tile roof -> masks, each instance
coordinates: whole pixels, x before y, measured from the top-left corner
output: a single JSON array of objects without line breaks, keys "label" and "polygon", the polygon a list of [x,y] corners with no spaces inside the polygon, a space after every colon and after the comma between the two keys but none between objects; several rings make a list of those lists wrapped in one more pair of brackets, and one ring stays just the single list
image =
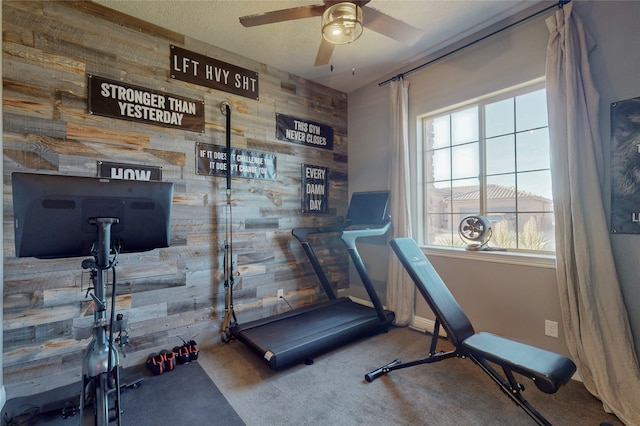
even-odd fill
[{"label": "tile roof", "polygon": [[[508,187],[495,184],[487,185],[487,199],[495,200],[498,199],[511,199],[517,197],[521,199],[524,198],[535,198],[547,200],[546,198],[523,190],[516,191],[513,187]],[[478,187],[466,187],[459,191],[455,192],[453,196],[445,198],[446,201],[465,201],[478,200],[480,196],[480,192]]]}]

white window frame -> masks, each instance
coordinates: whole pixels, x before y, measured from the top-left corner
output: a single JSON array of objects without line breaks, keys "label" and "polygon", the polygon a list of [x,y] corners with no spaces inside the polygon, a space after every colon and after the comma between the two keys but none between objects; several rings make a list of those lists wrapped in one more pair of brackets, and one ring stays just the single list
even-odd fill
[{"label": "white window frame", "polygon": [[[425,140],[423,132],[423,123],[425,119],[436,117],[445,113],[450,114],[458,110],[462,110],[471,106],[495,102],[545,88],[544,77],[496,92],[423,114],[417,116],[417,147],[416,164],[418,173],[417,178],[417,185],[414,185],[414,198],[418,204],[417,233],[422,241],[425,234],[425,213],[426,203],[424,174],[426,170],[423,156]],[[426,253],[440,256],[458,258],[472,258],[477,259],[480,255],[484,261],[549,268],[555,268],[555,252],[529,251],[522,249],[511,249],[507,251],[468,251],[461,247],[434,245],[427,244],[420,240]],[[481,170],[480,175],[483,180],[485,171]],[[484,142],[484,134],[479,137]]]}]

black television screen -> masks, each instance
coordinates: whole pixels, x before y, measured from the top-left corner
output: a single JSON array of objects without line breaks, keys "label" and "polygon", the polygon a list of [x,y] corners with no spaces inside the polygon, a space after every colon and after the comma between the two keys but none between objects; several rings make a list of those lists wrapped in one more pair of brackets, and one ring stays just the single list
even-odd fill
[{"label": "black television screen", "polygon": [[123,180],[91,177],[25,173],[12,173],[15,244],[17,257],[60,258],[92,255],[92,246],[98,242],[98,227],[89,221],[93,218],[115,218],[119,221],[111,226],[111,247],[122,253],[147,251],[155,248],[168,247],[170,242],[171,207],[173,194],[173,182]]},{"label": "black television screen", "polygon": [[389,220],[388,213],[388,208],[390,191],[386,190],[385,191],[355,192],[352,194],[347,214],[347,225],[364,225],[381,224],[385,223]]}]

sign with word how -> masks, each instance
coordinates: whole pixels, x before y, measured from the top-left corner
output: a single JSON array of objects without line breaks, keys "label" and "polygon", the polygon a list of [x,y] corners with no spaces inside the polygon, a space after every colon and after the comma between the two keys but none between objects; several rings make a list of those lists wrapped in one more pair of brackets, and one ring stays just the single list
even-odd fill
[{"label": "sign with word how", "polygon": [[328,183],[329,169],[325,167],[315,166],[306,164],[302,164],[302,211],[305,213],[326,213],[328,210]]},{"label": "sign with word how", "polygon": [[[250,150],[231,148],[230,166],[231,176],[252,179],[275,180],[277,176],[277,161],[276,154]],[[201,175],[222,176],[227,176],[227,151],[226,147],[208,144],[196,143],[196,166],[197,174]]]},{"label": "sign with word how", "polygon": [[171,78],[235,94],[257,100],[259,96],[259,84],[258,73],[253,71],[220,61],[204,55],[189,51],[171,44],[170,73]]},{"label": "sign with word how", "polygon": [[307,145],[329,150],[333,150],[334,134],[334,129],[330,126],[281,114],[276,114],[276,136],[279,140]]},{"label": "sign with word how", "polygon": [[205,128],[204,111],[204,101],[191,99],[124,83],[100,77],[88,75],[88,109],[91,114],[167,127],[178,128],[203,133]]},{"label": "sign with word how", "polygon": [[162,181],[162,171],[161,167],[155,166],[147,166],[98,161],[97,164],[97,176],[106,178],[115,179],[149,181]]}]

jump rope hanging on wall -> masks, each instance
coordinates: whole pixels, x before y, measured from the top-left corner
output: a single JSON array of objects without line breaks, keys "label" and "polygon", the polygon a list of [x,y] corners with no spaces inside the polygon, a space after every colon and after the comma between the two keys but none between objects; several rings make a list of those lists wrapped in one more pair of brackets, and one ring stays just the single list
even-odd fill
[{"label": "jump rope hanging on wall", "polygon": [[224,278],[225,300],[225,313],[221,328],[221,338],[222,342],[229,342],[233,337],[229,329],[237,323],[233,305],[233,290],[235,274],[233,270],[232,216],[231,199],[231,108],[229,102],[223,101],[220,107],[222,114],[226,116],[226,198],[225,229],[225,239],[223,247],[224,251]]}]

